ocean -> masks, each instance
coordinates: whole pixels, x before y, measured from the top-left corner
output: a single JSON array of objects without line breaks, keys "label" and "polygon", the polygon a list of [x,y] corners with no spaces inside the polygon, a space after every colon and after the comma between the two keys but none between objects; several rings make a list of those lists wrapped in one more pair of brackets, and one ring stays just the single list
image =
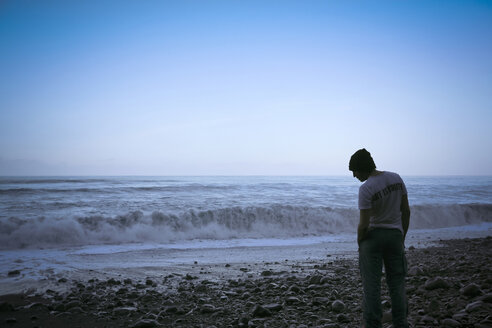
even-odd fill
[{"label": "ocean", "polygon": [[[357,195],[360,182],[348,175],[344,176],[321,176],[283,177],[279,176],[127,177],[0,177],[0,295],[9,281],[8,271],[19,270],[24,273],[17,279],[43,279],[50,275],[65,271],[82,270],[127,270],[131,268],[160,268],[198,262],[205,263],[267,261],[283,258],[323,257],[327,254],[352,254],[356,252],[355,233],[358,222]],[[412,214],[407,243],[417,245],[423,241],[447,238],[460,238],[492,235],[492,177],[464,176],[402,176],[407,186]]]}]

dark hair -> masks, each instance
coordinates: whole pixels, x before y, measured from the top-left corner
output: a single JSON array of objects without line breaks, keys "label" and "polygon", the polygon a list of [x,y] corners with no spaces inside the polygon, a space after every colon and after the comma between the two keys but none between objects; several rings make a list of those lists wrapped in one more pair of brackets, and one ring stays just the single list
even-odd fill
[{"label": "dark hair", "polygon": [[373,159],[368,151],[364,148],[360,149],[351,156],[349,164],[349,170],[352,171],[358,171],[365,172],[369,173],[376,169],[376,166]]}]

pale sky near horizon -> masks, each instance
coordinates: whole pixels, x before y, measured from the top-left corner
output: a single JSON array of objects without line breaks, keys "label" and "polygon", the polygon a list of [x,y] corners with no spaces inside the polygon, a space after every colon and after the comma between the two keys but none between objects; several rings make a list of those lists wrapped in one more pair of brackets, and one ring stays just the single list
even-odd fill
[{"label": "pale sky near horizon", "polygon": [[492,1],[110,1],[11,1],[0,3],[0,175],[348,175],[348,161],[351,154],[363,146],[372,153],[378,168],[410,175],[492,175]]}]

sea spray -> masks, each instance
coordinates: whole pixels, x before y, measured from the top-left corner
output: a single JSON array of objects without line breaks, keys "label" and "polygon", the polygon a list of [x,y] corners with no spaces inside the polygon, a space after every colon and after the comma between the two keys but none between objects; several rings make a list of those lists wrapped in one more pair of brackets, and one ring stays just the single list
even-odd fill
[{"label": "sea spray", "polygon": [[[265,206],[230,207],[210,210],[190,210],[179,213],[133,211],[123,215],[108,216],[92,215],[94,216],[40,217],[33,219],[25,219],[14,217],[0,219],[0,249],[9,249],[131,243],[167,243],[199,239],[206,240],[224,240],[240,238],[284,238],[331,235],[356,231],[359,217],[357,208],[306,207],[306,206],[271,205]],[[412,207],[410,229],[426,229],[441,228],[492,222],[492,204],[458,204],[453,205],[417,205]]]}]

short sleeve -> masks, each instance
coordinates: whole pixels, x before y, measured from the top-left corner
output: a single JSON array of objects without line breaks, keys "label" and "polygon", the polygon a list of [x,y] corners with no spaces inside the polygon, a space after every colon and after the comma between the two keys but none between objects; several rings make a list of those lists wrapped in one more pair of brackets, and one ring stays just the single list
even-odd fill
[{"label": "short sleeve", "polygon": [[365,209],[370,209],[372,208],[371,195],[368,189],[363,185],[359,187],[359,197],[358,206],[360,210]]}]

